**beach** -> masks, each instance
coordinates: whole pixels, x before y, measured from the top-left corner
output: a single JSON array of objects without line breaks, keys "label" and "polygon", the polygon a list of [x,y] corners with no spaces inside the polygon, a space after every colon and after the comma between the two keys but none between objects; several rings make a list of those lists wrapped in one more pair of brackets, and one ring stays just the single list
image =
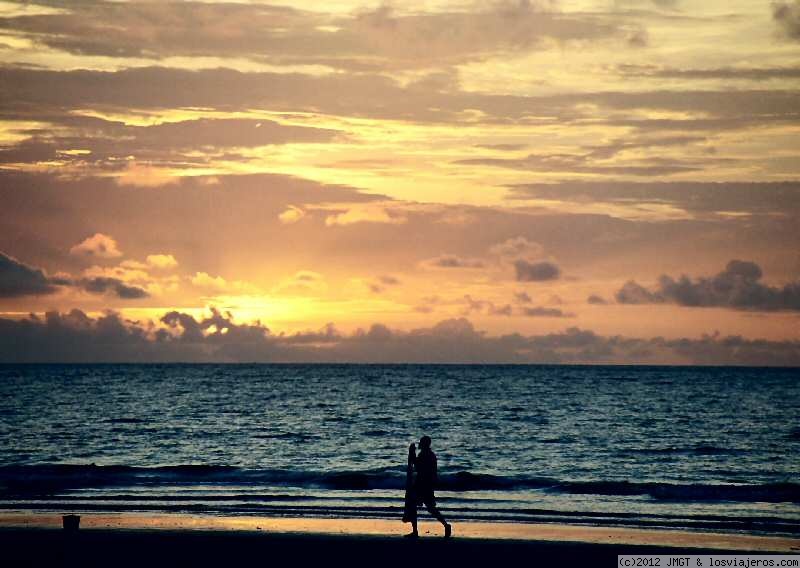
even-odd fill
[{"label": "beach", "polygon": [[420,539],[412,540],[401,538],[408,526],[396,521],[384,520],[196,516],[190,515],[83,515],[79,531],[72,533],[62,530],[60,515],[5,514],[0,517],[0,543],[5,566],[159,566],[163,565],[220,566],[238,562],[267,565],[278,560],[291,561],[292,565],[313,564],[364,566],[416,564],[422,555],[425,564],[448,566],[484,565],[493,561],[552,566],[571,565],[614,566],[619,554],[689,554],[800,553],[800,539],[793,538],[699,532],[505,523],[459,523],[452,539],[442,539],[441,528],[434,523],[420,523]]}]

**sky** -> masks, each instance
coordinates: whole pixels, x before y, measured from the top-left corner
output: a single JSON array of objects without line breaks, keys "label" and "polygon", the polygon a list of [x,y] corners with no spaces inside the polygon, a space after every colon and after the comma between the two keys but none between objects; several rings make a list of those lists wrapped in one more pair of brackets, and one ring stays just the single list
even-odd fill
[{"label": "sky", "polygon": [[220,2],[45,0],[38,2],[0,1],[0,361],[167,361],[452,362],[800,365],[800,0],[771,2],[752,0],[648,0]]}]

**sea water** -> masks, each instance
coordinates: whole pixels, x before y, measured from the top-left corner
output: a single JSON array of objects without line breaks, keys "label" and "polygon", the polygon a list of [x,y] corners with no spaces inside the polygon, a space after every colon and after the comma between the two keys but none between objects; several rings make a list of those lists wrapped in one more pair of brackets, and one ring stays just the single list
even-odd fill
[{"label": "sea water", "polygon": [[688,367],[372,365],[0,365],[0,510],[45,512],[95,512],[128,511],[329,517],[401,518],[407,446],[423,435],[431,436],[441,472],[436,499],[450,519],[659,527],[779,534],[800,534],[800,370]]}]

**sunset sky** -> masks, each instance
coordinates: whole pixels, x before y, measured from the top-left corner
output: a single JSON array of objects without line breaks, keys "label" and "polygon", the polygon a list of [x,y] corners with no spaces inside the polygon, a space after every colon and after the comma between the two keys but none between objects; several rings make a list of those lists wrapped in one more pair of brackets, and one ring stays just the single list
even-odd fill
[{"label": "sunset sky", "polygon": [[0,5],[0,361],[356,361],[699,363],[800,365],[800,1],[726,0],[624,0],[460,1],[125,2],[44,0]]}]

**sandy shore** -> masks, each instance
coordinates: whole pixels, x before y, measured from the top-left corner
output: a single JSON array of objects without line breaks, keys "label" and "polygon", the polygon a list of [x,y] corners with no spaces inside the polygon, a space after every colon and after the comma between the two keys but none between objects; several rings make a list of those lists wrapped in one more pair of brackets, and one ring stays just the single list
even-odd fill
[{"label": "sandy shore", "polygon": [[503,539],[459,538],[448,540],[430,537],[412,541],[394,536],[213,530],[163,529],[159,530],[94,528],[68,534],[60,530],[37,528],[0,528],[0,564],[11,567],[41,566],[45,567],[146,566],[234,567],[239,566],[405,566],[477,566],[493,568],[508,565],[560,567],[574,566],[589,567],[616,566],[618,554],[723,554],[735,551],[657,546]]},{"label": "sandy shore", "polygon": [[346,560],[348,565],[397,565],[409,563],[409,555],[423,554],[433,562],[454,565],[486,564],[501,558],[531,559],[525,563],[557,566],[591,561],[592,566],[616,566],[616,554],[664,554],[714,552],[767,552],[800,553],[800,539],[737,534],[561,525],[463,522],[455,524],[455,539],[441,539],[441,526],[434,523],[420,523],[421,538],[416,542],[400,538],[409,527],[397,521],[374,519],[302,519],[255,517],[222,517],[167,514],[91,514],[82,516],[80,532],[70,535],[61,530],[61,516],[6,513],[0,516],[0,549],[5,560],[14,560],[7,566],[72,565],[171,565],[216,566],[236,558],[248,562],[269,563],[269,559],[284,558],[329,566],[331,559]]}]

